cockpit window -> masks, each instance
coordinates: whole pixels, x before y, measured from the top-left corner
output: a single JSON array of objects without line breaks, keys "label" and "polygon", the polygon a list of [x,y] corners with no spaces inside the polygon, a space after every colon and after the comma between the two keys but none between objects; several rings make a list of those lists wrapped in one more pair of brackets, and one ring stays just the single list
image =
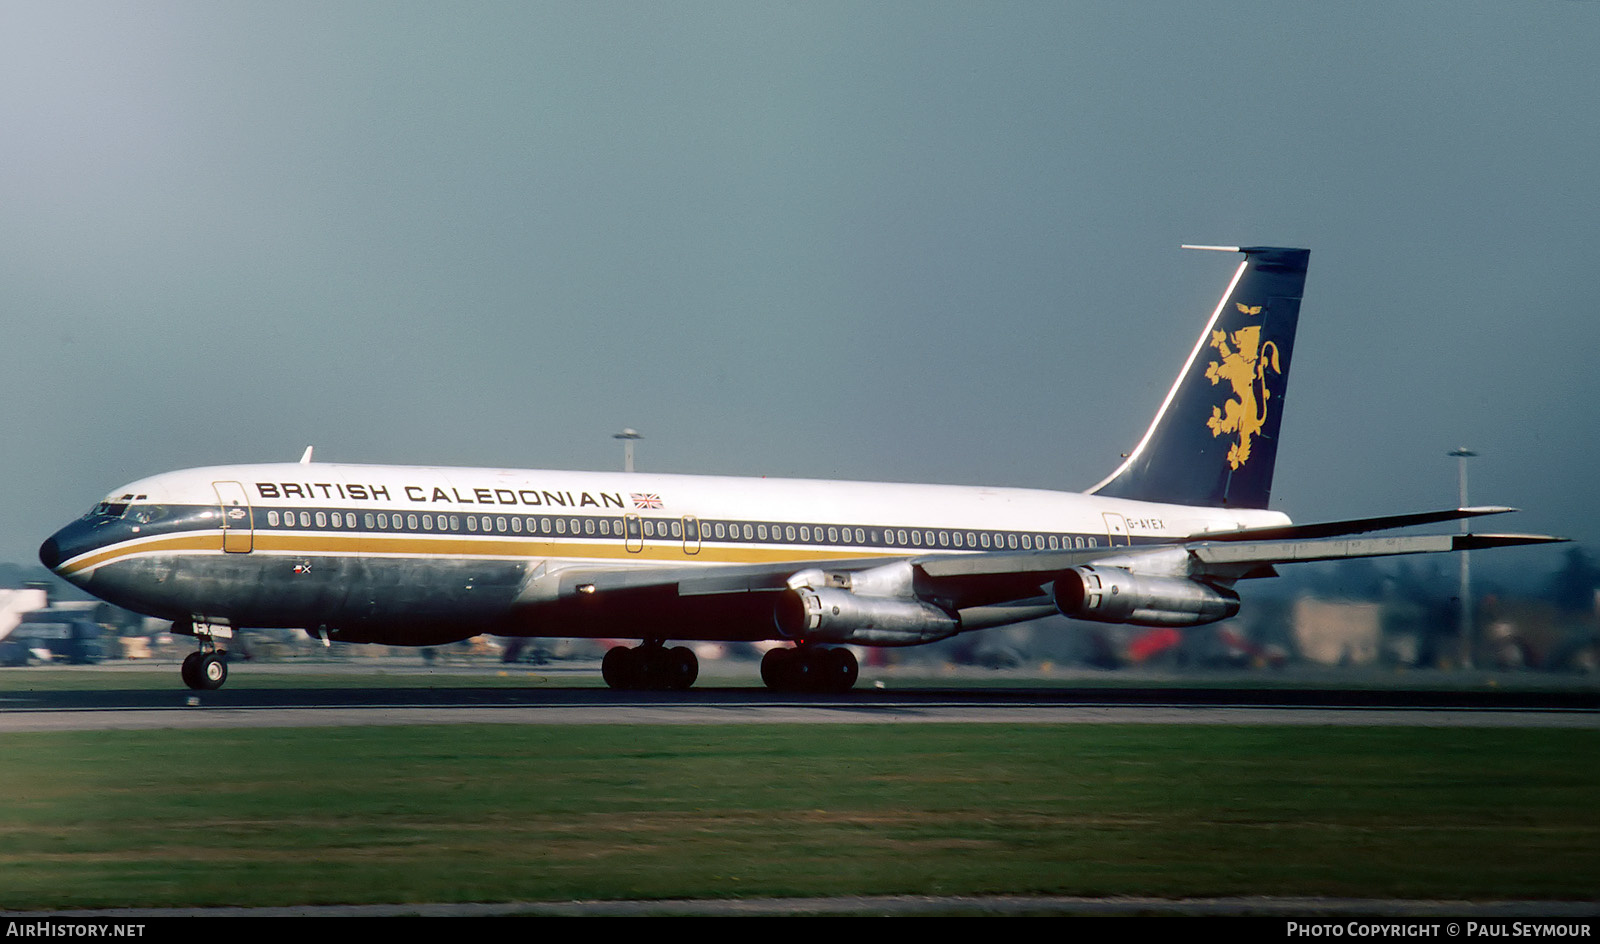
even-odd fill
[{"label": "cockpit window", "polygon": [[86,517],[93,518],[118,519],[126,513],[129,505],[125,502],[101,502],[94,507]]},{"label": "cockpit window", "polygon": [[140,524],[148,524],[166,518],[168,514],[167,506],[145,504],[136,506],[132,513],[132,518]]}]

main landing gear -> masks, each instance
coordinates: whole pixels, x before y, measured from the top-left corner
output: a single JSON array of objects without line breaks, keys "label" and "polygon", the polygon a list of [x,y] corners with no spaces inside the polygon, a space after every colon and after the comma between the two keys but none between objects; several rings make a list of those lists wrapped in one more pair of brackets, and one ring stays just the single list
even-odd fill
[{"label": "main landing gear", "polygon": [[853,687],[859,676],[859,664],[853,652],[847,648],[803,645],[795,648],[780,648],[769,650],[761,661],[761,677],[768,688],[780,692],[808,692],[837,693],[847,691]]},{"label": "main landing gear", "polygon": [[685,690],[691,687],[698,676],[698,661],[693,651],[685,647],[666,648],[661,640],[647,640],[638,647],[617,646],[608,651],[602,662],[602,676],[609,687],[622,690]]}]

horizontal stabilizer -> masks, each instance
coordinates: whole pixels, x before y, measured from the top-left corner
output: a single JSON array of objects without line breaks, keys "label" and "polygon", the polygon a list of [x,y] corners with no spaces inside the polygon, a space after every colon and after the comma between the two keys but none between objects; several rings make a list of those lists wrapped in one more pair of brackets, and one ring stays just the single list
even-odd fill
[{"label": "horizontal stabilizer", "polygon": [[1257,541],[1325,538],[1399,528],[1513,512],[1518,509],[1501,506],[1477,506],[1429,512],[1356,519],[1328,522],[1195,534],[1189,537],[1189,541]]}]

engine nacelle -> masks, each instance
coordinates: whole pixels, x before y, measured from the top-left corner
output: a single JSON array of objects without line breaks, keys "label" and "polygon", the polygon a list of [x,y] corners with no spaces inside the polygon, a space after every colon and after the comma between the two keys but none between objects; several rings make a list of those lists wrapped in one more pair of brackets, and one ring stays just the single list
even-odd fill
[{"label": "engine nacelle", "polygon": [[960,620],[934,605],[918,600],[861,596],[844,589],[799,587],[784,591],[774,609],[774,619],[780,634],[793,639],[884,646],[910,646],[944,639],[959,632]]},{"label": "engine nacelle", "polygon": [[1235,592],[1188,578],[1140,575],[1121,568],[1084,566],[1065,571],[1054,583],[1053,598],[1061,613],[1073,619],[1152,626],[1191,626],[1214,622],[1235,616],[1241,605]]}]

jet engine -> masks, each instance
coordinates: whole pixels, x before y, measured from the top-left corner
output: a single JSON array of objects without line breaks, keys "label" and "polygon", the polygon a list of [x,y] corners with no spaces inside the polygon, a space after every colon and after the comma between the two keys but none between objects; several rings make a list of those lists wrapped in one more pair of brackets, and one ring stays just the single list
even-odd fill
[{"label": "jet engine", "polygon": [[1071,618],[1108,623],[1124,623],[1148,626],[1188,626],[1205,624],[1229,618],[1239,612],[1239,597],[1231,590],[1183,577],[1139,575],[1122,568],[1085,566],[1071,569],[1061,574],[1054,583],[1053,599],[1061,613]]},{"label": "jet engine", "polygon": [[940,640],[956,634],[961,626],[958,619],[936,606],[916,599],[884,598],[858,595],[848,590],[829,587],[795,587],[782,593],[774,610],[775,624],[785,637],[813,642],[851,643],[880,646],[909,646]]}]

